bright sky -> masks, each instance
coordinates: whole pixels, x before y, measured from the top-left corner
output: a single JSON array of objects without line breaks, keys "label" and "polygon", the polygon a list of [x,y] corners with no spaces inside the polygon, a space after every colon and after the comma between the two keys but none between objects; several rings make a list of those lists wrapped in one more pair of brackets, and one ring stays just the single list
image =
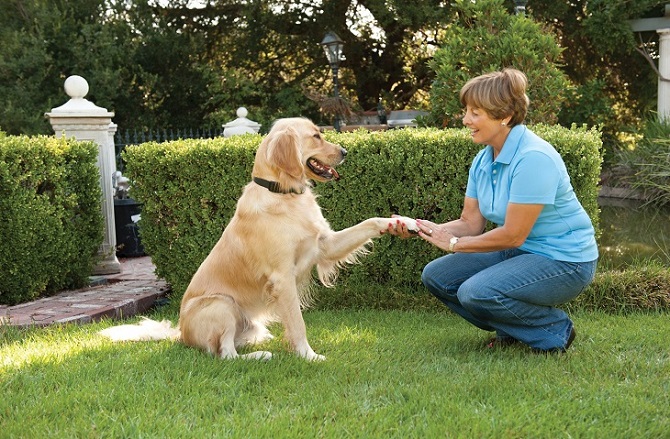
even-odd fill
[{"label": "bright sky", "polygon": [[[368,28],[372,30],[372,37],[377,40],[383,40],[382,30],[376,25],[374,18],[368,9],[357,3],[351,5],[348,11],[347,24],[351,32],[358,37],[362,36],[361,30]],[[292,9],[299,9],[303,11],[307,14],[311,14],[317,9],[321,7],[322,3],[320,0],[302,0],[298,3],[292,5]],[[203,8],[208,2],[208,0],[188,0],[186,4],[188,8],[194,8],[192,9]],[[169,0],[156,0],[158,5],[163,6],[167,6],[172,2]],[[278,10],[282,6],[277,6]]]}]

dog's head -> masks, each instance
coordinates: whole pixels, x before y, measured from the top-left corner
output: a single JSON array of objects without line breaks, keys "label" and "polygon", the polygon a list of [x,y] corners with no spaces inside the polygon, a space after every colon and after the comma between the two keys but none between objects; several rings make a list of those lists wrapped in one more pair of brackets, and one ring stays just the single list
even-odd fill
[{"label": "dog's head", "polygon": [[333,168],[343,161],[346,154],[346,150],[324,139],[318,127],[306,118],[288,118],[277,120],[257,151],[253,171],[254,176],[278,182],[282,189],[287,190],[304,188],[310,179],[323,182],[340,179],[339,173]]}]

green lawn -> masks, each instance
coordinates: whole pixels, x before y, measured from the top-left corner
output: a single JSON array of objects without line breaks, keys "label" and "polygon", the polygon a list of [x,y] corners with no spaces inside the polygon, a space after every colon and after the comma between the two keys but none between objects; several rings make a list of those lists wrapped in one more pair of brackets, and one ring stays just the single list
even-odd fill
[{"label": "green lawn", "polygon": [[[380,437],[504,437],[654,438],[670,436],[670,350],[667,339],[670,330],[668,313],[643,313],[620,315],[581,312],[574,315],[578,336],[567,355],[537,355],[520,346],[489,350],[483,347],[490,334],[474,328],[451,313],[411,311],[339,311],[305,312],[310,343],[317,352],[328,356],[324,363],[309,363],[291,354],[279,337],[263,346],[275,355],[269,362],[243,360],[223,361],[173,342],[112,344],[94,333],[112,322],[21,331],[0,327],[0,438],[142,437]],[[272,331],[279,335],[282,328],[276,325]]]}]

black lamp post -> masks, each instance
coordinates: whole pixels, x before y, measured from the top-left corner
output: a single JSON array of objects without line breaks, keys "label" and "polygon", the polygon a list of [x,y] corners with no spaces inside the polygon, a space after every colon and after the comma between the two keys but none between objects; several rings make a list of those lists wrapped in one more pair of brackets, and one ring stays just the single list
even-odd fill
[{"label": "black lamp post", "polygon": [[525,15],[527,0],[515,0],[515,13],[518,15]]},{"label": "black lamp post", "polygon": [[[334,92],[335,98],[339,98],[338,81],[338,71],[342,53],[343,46],[343,42],[337,34],[329,30],[320,44],[323,46],[325,54],[331,67],[333,76]],[[340,132],[340,123],[339,116],[336,112],[334,120],[334,127],[336,131]]]}]

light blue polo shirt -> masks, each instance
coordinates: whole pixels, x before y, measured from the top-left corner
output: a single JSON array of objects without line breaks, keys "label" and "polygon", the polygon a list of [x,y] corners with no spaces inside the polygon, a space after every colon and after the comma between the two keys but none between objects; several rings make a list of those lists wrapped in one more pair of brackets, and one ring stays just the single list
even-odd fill
[{"label": "light blue polo shirt", "polygon": [[598,253],[594,230],[591,220],[574,193],[564,162],[554,147],[531,131],[524,125],[516,125],[510,132],[498,157],[493,162],[493,147],[487,146],[476,155],[471,166],[465,196],[477,199],[481,213],[488,220],[500,226],[504,224],[508,203],[531,204],[544,204],[543,208],[526,241],[521,245],[520,249],[556,260],[572,262],[587,262],[597,259]]}]

